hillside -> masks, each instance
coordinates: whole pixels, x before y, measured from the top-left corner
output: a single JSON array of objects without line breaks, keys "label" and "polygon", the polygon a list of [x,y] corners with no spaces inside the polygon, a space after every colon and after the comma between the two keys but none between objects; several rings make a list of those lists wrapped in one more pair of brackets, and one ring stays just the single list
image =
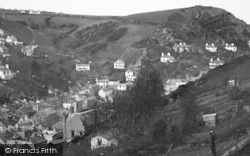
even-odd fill
[{"label": "hillside", "polygon": [[[4,30],[6,35],[14,35],[26,45],[39,44],[38,52],[41,53],[41,57],[27,57],[21,53],[21,47],[8,45],[11,56],[1,60],[3,64],[7,63],[12,71],[20,71],[15,77],[5,83],[0,91],[4,97],[10,96],[6,92],[6,85],[10,92],[15,90],[31,97],[47,97],[49,87],[56,88],[63,92],[68,91],[68,87],[80,82],[86,83],[90,82],[94,83],[99,76],[107,76],[111,80],[125,82],[124,71],[134,65],[138,68],[143,60],[158,70],[160,79],[154,80],[164,85],[168,79],[181,79],[198,78],[198,80],[183,85],[166,97],[164,104],[168,103],[165,107],[154,112],[150,120],[150,125],[145,126],[148,130],[139,137],[133,136],[138,142],[134,142],[136,146],[125,141],[121,146],[121,152],[141,155],[145,154],[154,155],[165,153],[167,148],[173,143],[172,155],[188,155],[192,156],[199,155],[201,151],[209,152],[209,130],[214,130],[218,135],[220,153],[225,152],[224,148],[232,145],[234,141],[233,137],[237,129],[241,127],[243,129],[242,138],[246,133],[245,127],[249,126],[248,121],[249,115],[242,107],[249,105],[250,72],[248,68],[250,64],[249,51],[250,30],[248,25],[223,9],[209,7],[195,6],[195,7],[154,12],[131,15],[126,17],[111,17],[79,16],[60,14],[51,14],[31,15],[8,11],[8,13],[2,14],[0,28]],[[207,128],[199,119],[202,113],[218,113],[220,117],[218,125],[212,128]],[[211,59],[221,58],[226,64],[209,70],[209,63]],[[83,63],[89,63],[91,70],[80,72],[76,71],[76,65],[79,61]],[[125,70],[114,69],[114,62],[119,59],[125,61]],[[161,56],[168,53],[173,57],[175,61],[166,63],[161,62]],[[209,52],[205,47],[206,43],[214,43],[219,49],[215,52]],[[238,50],[234,52],[225,49],[226,43],[234,43]],[[175,50],[176,44],[185,43],[183,52]],[[234,87],[228,87],[228,80],[241,81]],[[152,142],[151,131],[155,131],[153,135],[158,137]],[[210,71],[205,75],[200,77],[202,72]],[[235,108],[238,103],[239,108]]]},{"label": "hillside", "polygon": [[[20,14],[15,12],[11,12],[3,13],[1,17],[5,20],[2,28],[8,33],[14,35],[26,45],[33,44],[39,44],[40,50],[49,55],[52,62],[56,62],[63,58],[67,60],[61,64],[67,71],[71,71],[68,76],[73,82],[82,78],[83,80],[92,79],[96,76],[108,76],[112,79],[117,80],[124,79],[124,73],[113,69],[113,63],[125,53],[131,58],[134,56],[133,61],[126,62],[126,66],[140,58],[140,53],[136,52],[126,53],[131,48],[138,49],[147,48],[147,56],[156,67],[162,70],[161,76],[164,81],[169,78],[175,78],[188,76],[197,76],[201,70],[207,70],[210,57],[215,58],[219,57],[227,62],[229,62],[244,54],[248,54],[249,49],[247,42],[250,38],[249,27],[246,23],[236,18],[231,14],[222,9],[209,7],[195,6],[195,7],[154,12],[132,15],[125,17],[103,17],[57,14],[49,14],[49,13],[37,15]],[[78,73],[74,71],[74,64],[76,58],[86,63],[92,61],[92,70],[87,73]],[[177,53],[172,49],[175,42],[185,42],[192,47],[191,53]],[[159,62],[162,52],[170,52],[178,61],[172,65]],[[219,45],[219,53],[211,53],[205,50],[204,45],[207,43],[214,42]],[[239,49],[237,53],[225,51],[223,47],[226,42],[233,42]],[[211,27],[215,22],[224,21],[215,27]]]}]

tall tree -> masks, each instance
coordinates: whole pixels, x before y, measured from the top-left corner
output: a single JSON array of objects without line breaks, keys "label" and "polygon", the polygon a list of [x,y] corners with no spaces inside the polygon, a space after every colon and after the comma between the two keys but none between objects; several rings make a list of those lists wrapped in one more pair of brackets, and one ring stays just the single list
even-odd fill
[{"label": "tall tree", "polygon": [[127,92],[121,95],[117,95],[114,101],[115,103],[115,108],[117,111],[117,125],[128,133],[132,132],[134,134],[138,132],[142,132],[143,134],[147,133],[149,127],[152,119],[159,109],[164,103],[164,97],[163,86],[161,81],[159,72],[147,61],[143,61],[143,66],[139,73],[136,81],[133,87]]}]

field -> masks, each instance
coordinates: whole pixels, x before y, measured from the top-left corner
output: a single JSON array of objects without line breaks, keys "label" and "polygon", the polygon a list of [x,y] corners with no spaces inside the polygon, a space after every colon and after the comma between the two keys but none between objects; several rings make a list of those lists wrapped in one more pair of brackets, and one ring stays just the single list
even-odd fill
[{"label": "field", "polygon": [[128,47],[129,47],[135,42],[137,42],[147,37],[151,32],[157,28],[156,26],[146,25],[125,24],[123,24],[121,23],[121,27],[127,27],[128,29],[127,33],[121,38],[117,41],[109,44],[108,49],[107,47],[106,51],[99,53],[98,57],[114,61],[120,58],[120,57]]},{"label": "field", "polygon": [[51,19],[51,23],[52,22],[59,25],[63,25],[63,24],[67,25],[72,24],[77,25],[79,26],[78,30],[80,30],[88,26],[89,26],[102,23],[110,21],[116,22],[118,20],[110,19],[98,19],[100,20],[88,18],[83,17],[79,17],[69,16],[70,17],[64,16],[55,16]]},{"label": "field", "polygon": [[132,65],[136,63],[136,62],[142,54],[143,50],[144,49],[136,49],[128,48],[122,55],[119,59],[125,61],[126,64],[129,65],[131,64]]},{"label": "field", "polygon": [[45,24],[45,19],[48,17],[50,17],[50,15],[5,15],[5,17],[4,15],[5,19],[7,19],[11,21],[22,21],[33,22],[37,24]]}]

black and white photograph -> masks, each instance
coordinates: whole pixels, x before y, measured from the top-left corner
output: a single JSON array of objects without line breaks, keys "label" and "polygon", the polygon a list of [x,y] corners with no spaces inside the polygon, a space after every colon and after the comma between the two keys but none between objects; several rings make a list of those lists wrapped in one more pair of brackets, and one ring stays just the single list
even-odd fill
[{"label": "black and white photograph", "polygon": [[250,4],[248,0],[95,0],[0,0],[0,156],[159,156],[250,156]]}]

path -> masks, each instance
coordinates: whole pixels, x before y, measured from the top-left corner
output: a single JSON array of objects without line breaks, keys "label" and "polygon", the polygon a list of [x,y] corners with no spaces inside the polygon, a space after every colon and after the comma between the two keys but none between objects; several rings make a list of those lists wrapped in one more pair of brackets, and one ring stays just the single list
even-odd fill
[{"label": "path", "polygon": [[32,37],[33,37],[31,42],[29,43],[30,45],[35,44],[36,40],[36,35],[35,31],[28,26],[27,25],[27,30],[28,28],[31,32],[32,33]]}]

